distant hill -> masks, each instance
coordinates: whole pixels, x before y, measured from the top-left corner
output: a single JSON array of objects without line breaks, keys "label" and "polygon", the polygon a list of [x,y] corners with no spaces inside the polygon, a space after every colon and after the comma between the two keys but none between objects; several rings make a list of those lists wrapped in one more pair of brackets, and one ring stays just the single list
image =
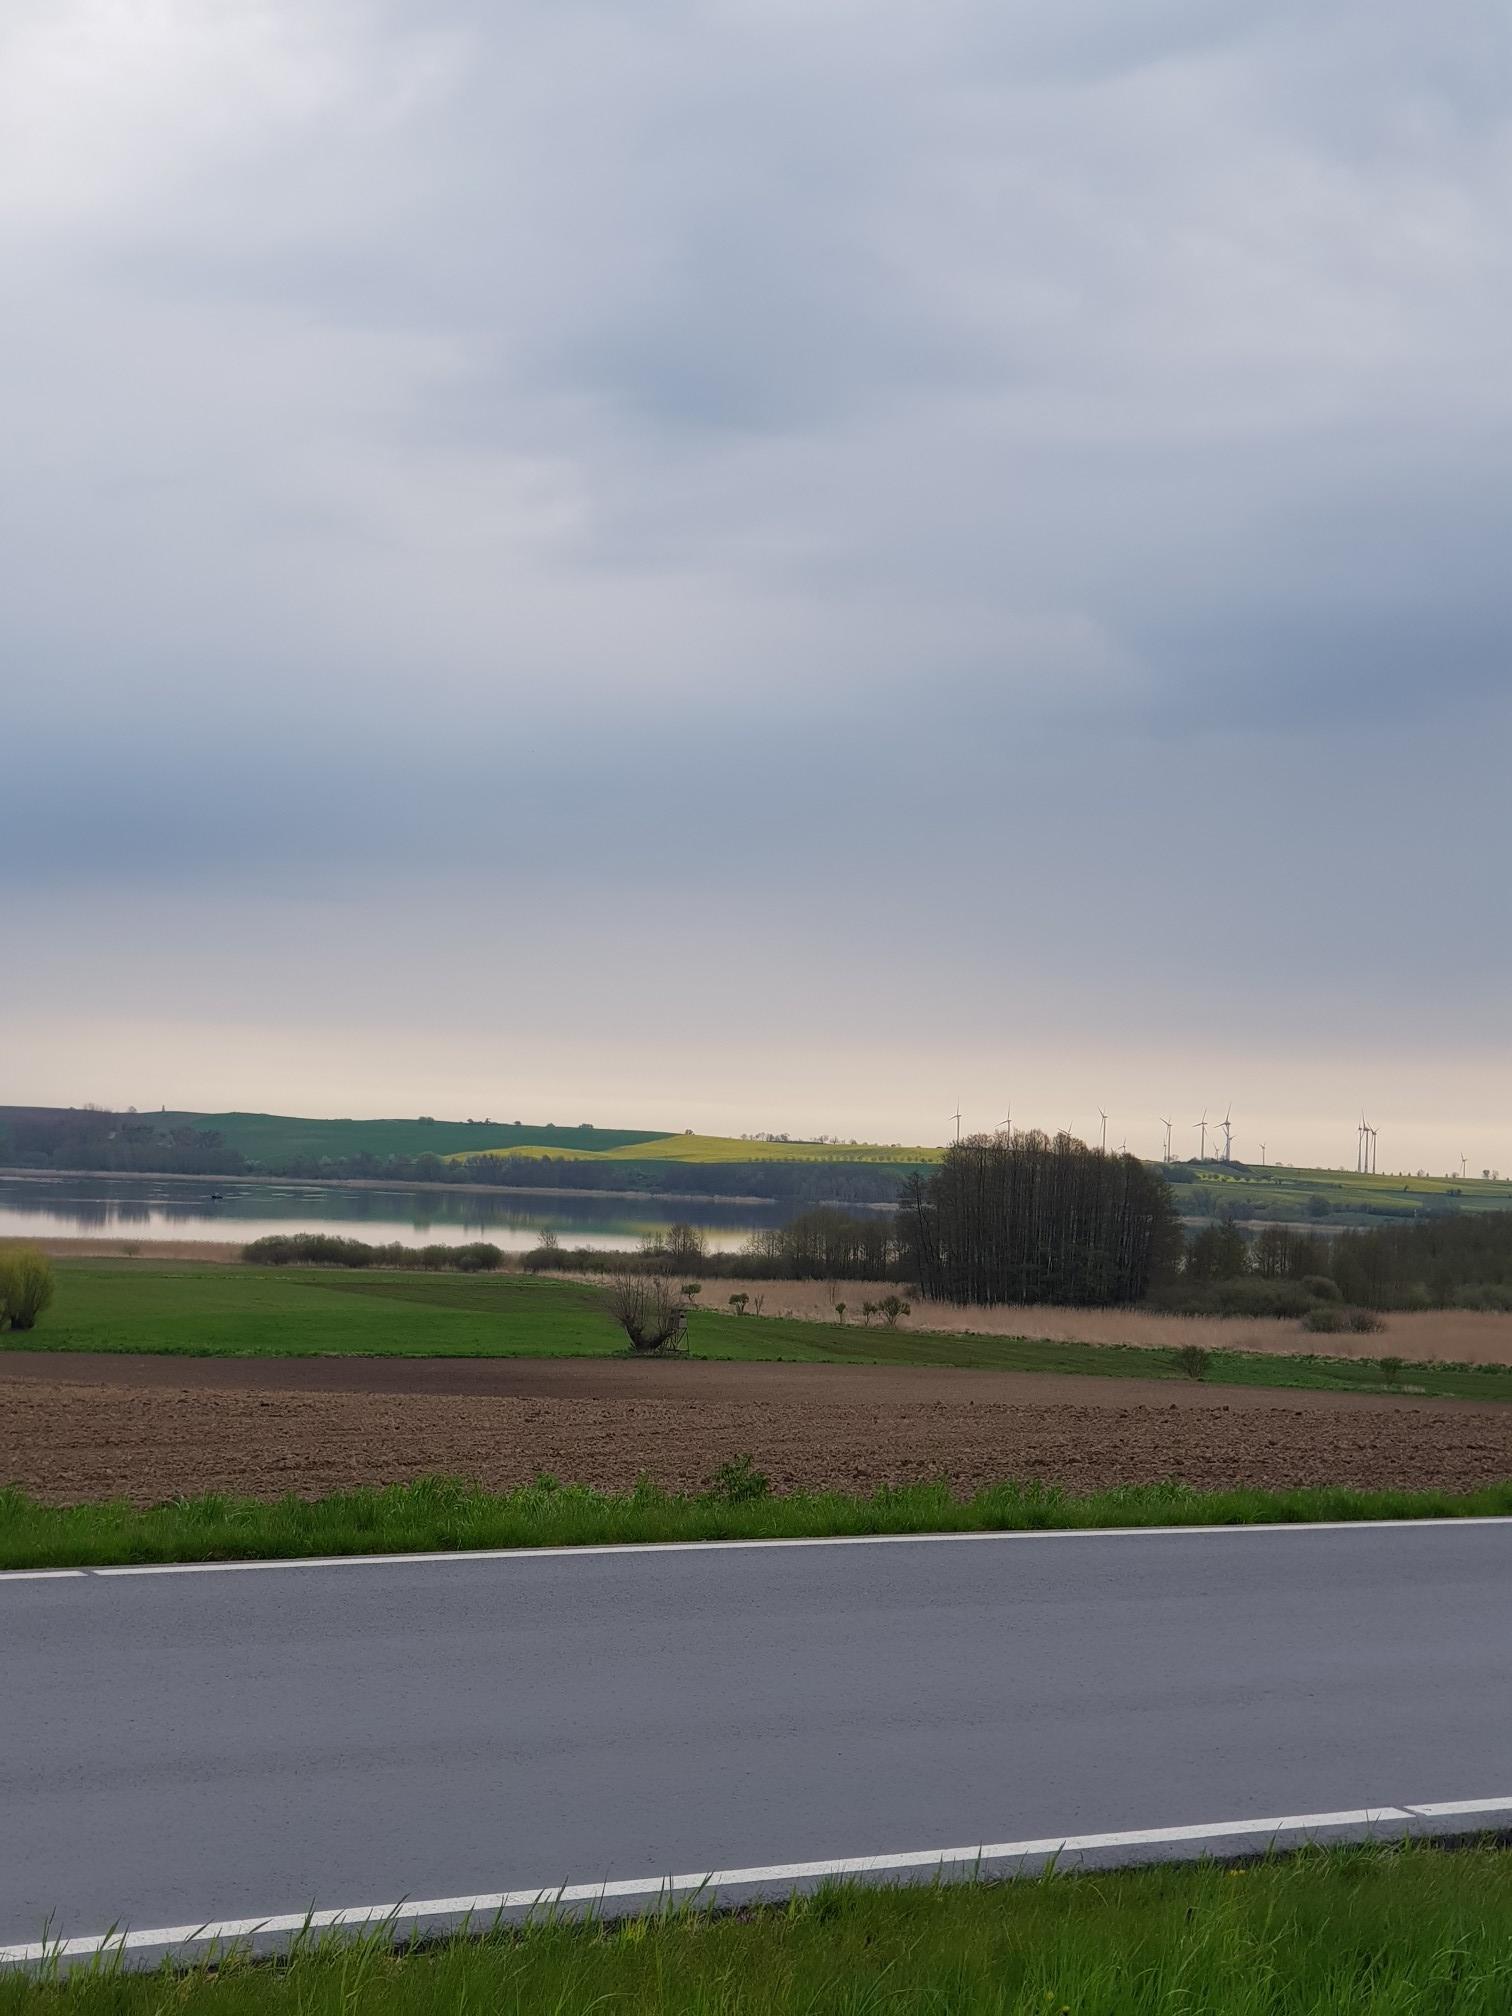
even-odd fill
[{"label": "distant hill", "polygon": [[426,1118],[330,1119],[238,1112],[113,1113],[90,1109],[0,1107],[0,1166],[129,1174],[249,1175],[432,1182],[481,1182],[500,1187],[555,1187],[759,1196],[807,1201],[892,1202],[904,1175],[938,1158],[940,1150],[796,1141],[765,1141],[581,1125]]},{"label": "distant hill", "polygon": [[217,1133],[251,1161],[286,1161],[371,1155],[380,1159],[434,1155],[442,1158],[523,1148],[547,1152],[609,1152],[660,1139],[658,1130],[639,1131],[567,1125],[419,1118],[369,1119],[323,1119],[249,1113],[168,1113],[141,1116],[162,1128],[187,1127]]}]

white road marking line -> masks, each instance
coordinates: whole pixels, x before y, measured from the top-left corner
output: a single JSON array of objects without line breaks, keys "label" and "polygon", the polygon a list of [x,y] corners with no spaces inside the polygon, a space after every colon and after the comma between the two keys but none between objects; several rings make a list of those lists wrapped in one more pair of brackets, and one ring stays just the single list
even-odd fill
[{"label": "white road marking line", "polygon": [[1490,1813],[1508,1810],[1508,1801],[1500,1799],[1482,1799],[1478,1800],[1416,1804],[1405,1809],[1416,1816],[1433,1818],[1438,1817],[1468,1816],[1479,1813]]},{"label": "white road marking line", "polygon": [[1293,1534],[1512,1527],[1512,1515],[1473,1515],[1437,1518],[1075,1528],[1010,1529],[684,1541],[539,1545],[488,1549],[459,1549],[274,1558],[107,1565],[65,1569],[0,1571],[0,1588],[20,1580],[76,1577],[109,1578],[365,1566],[638,1556],[644,1559],[684,1553],[981,1542],[1022,1542],[1085,1539],[1109,1540],[1255,1534]]},{"label": "white road marking line", "polygon": [[1162,1828],[1075,1835],[942,1849],[754,1866],[748,1868],[549,1886],[438,1899],[287,1913],[136,1931],[126,1930],[0,1946],[0,1964],[21,1964],[195,1945],[224,1945],[263,1936],[377,1925],[420,1926],[428,1921],[472,1918],[565,1905],[636,1901],[653,1904],[681,1894],[705,1894],[757,1886],[905,1872],[927,1872],[1119,1850],[1278,1837],[1410,1823],[1412,1819],[1512,1812],[1512,1797],[1401,1806],[1388,1806]]}]

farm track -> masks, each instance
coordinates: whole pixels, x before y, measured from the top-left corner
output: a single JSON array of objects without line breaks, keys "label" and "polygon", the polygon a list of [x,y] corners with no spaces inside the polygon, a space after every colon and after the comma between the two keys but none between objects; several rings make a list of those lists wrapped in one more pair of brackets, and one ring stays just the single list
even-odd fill
[{"label": "farm track", "polygon": [[757,1364],[637,1364],[624,1360],[200,1359],[7,1353],[0,1357],[0,1479],[56,1503],[118,1496],[141,1504],[205,1490],[274,1498],[455,1473],[504,1490],[547,1470],[564,1479],[622,1491],[644,1473],[669,1489],[698,1490],[725,1459],[748,1452],[777,1489],[857,1489],[943,1478],[962,1491],[1011,1478],[1056,1483],[1078,1492],[1177,1478],[1195,1486],[1277,1488],[1306,1485],[1467,1489],[1512,1476],[1512,1408],[1471,1403],[978,1371]]}]

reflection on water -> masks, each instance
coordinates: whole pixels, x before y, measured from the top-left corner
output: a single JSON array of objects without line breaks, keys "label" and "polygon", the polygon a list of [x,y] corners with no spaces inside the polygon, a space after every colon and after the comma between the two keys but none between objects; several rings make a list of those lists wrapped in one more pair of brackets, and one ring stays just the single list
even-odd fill
[{"label": "reflection on water", "polygon": [[148,1178],[48,1178],[0,1178],[0,1238],[68,1236],[241,1242],[271,1233],[323,1231],[380,1243],[428,1244],[486,1239],[509,1251],[526,1251],[550,1228],[564,1244],[611,1248],[634,1246],[642,1236],[679,1221],[703,1227],[712,1250],[738,1250],[753,1230],[781,1225],[794,1213],[791,1206],[502,1192],[495,1196],[432,1190],[381,1190],[290,1183],[170,1182]]}]

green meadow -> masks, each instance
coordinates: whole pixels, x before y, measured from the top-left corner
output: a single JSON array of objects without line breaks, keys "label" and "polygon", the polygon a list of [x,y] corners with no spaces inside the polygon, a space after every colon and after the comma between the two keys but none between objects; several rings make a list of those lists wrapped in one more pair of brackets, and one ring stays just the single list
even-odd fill
[{"label": "green meadow", "polygon": [[[57,1298],[32,1332],[0,1334],[0,1362],[5,1350],[171,1353],[222,1356],[319,1356],[560,1357],[624,1355],[624,1339],[605,1311],[601,1287],[510,1273],[475,1275],[73,1259],[56,1262]],[[710,1308],[694,1310],[688,1329],[693,1359],[982,1368],[1176,1380],[1189,1376],[1174,1349],[909,1330],[733,1313]],[[1210,1353],[1203,1373],[1209,1383],[1512,1400],[1512,1370],[1494,1366],[1408,1365],[1393,1368],[1390,1380],[1377,1360],[1313,1356]],[[711,1280],[704,1293],[718,1298],[722,1284]]]},{"label": "green meadow", "polygon": [[0,2016],[385,2016],[580,2016],[592,2010],[623,2016],[1368,2016],[1502,2016],[1512,2003],[1512,1854],[1490,1843],[1447,1849],[1414,1843],[1314,1850],[1245,1863],[1212,1862],[985,1882],[827,1887],[810,1896],[722,1913],[694,1904],[616,1921],[576,1923],[564,1918],[396,1951],[387,1927],[359,1939],[308,1935],[288,1960],[223,1959],[220,1964],[129,1973],[110,1961],[86,1970],[0,1979]]},{"label": "green meadow", "polygon": [[691,1132],[658,1137],[638,1137],[623,1146],[604,1147],[590,1141],[585,1138],[557,1147],[488,1148],[484,1152],[491,1157],[510,1154],[549,1155],[564,1159],[604,1162],[660,1162],[689,1165],[745,1164],[806,1162],[853,1165],[896,1164],[902,1171],[940,1161],[944,1152],[938,1148],[764,1140],[698,1135]]},{"label": "green meadow", "polygon": [[1216,1163],[1176,1164],[1172,1199],[1182,1215],[1255,1217],[1299,1223],[1372,1225],[1383,1219],[1407,1219],[1451,1211],[1492,1211],[1512,1209],[1512,1180],[1363,1173],[1349,1170]]},{"label": "green meadow", "polygon": [[1512,1517],[1512,1481],[1466,1493],[1327,1487],[1204,1491],[1178,1483],[1126,1486],[1078,1496],[1046,1484],[1006,1482],[960,1496],[943,1483],[885,1487],[870,1494],[771,1491],[747,1460],[737,1459],[716,1471],[700,1494],[669,1493],[647,1483],[620,1494],[546,1478],[513,1491],[495,1493],[462,1479],[439,1477],[398,1485],[363,1487],[308,1500],[291,1494],[276,1502],[214,1494],[139,1507],[121,1500],[55,1506],[13,1488],[0,1490],[0,1570],[228,1560],[267,1560],[524,1548],[972,1533]]}]

